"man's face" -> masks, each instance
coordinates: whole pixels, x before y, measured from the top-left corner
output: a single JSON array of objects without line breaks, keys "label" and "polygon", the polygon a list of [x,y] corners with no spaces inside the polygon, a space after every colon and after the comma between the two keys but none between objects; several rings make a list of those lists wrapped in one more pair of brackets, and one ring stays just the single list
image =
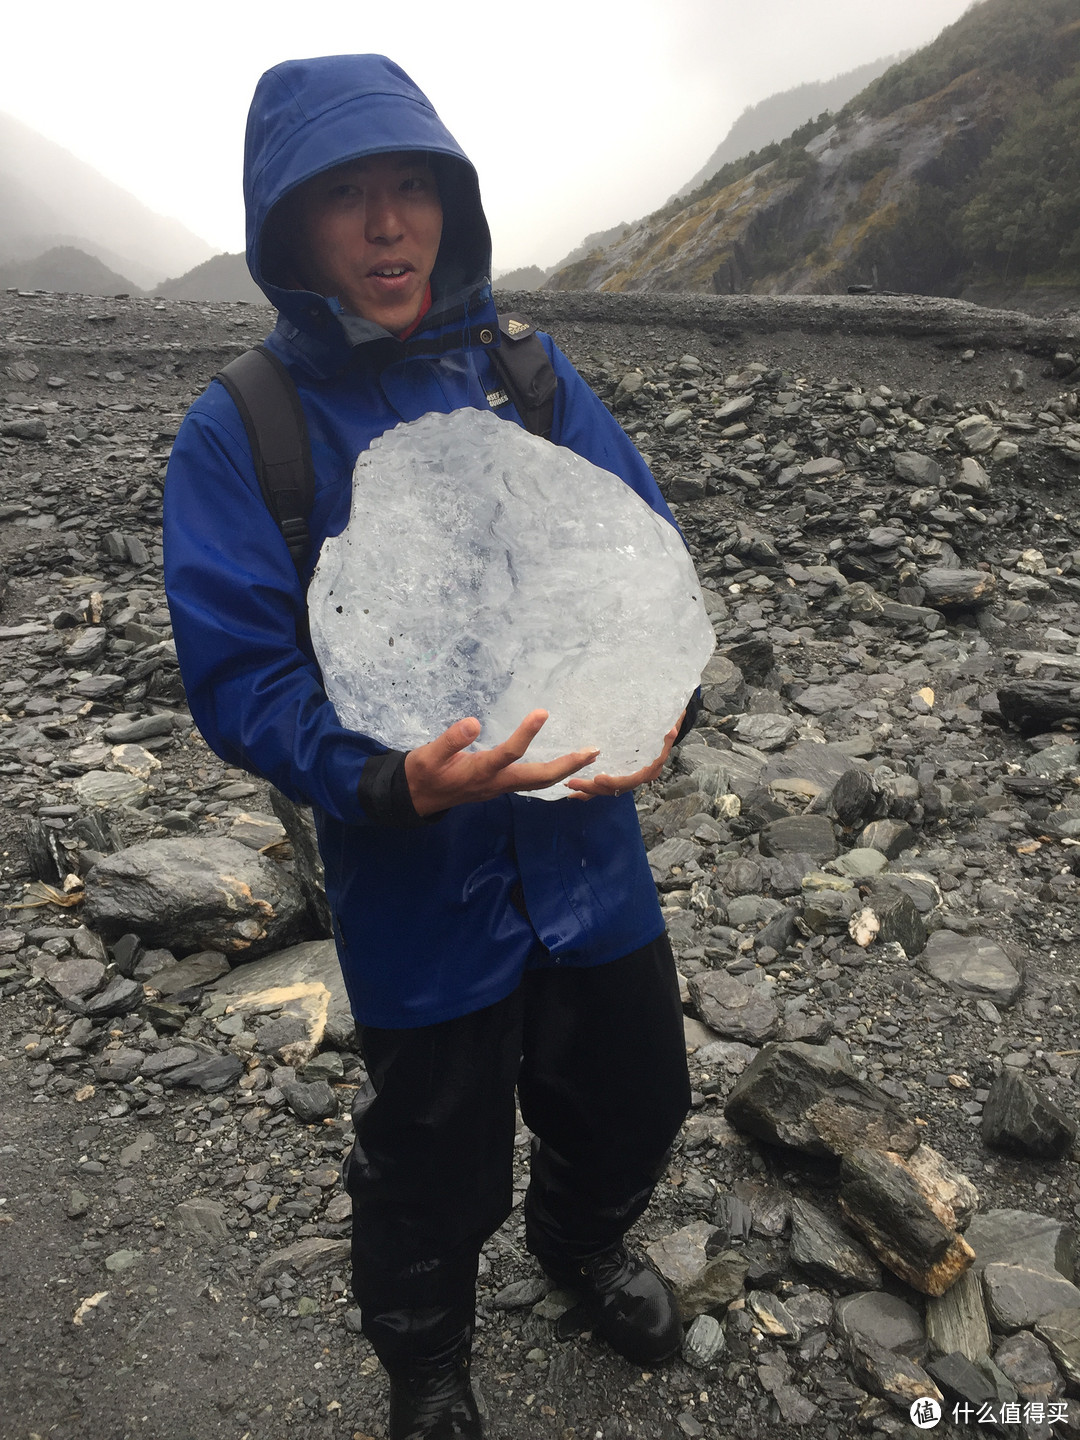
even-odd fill
[{"label": "man's face", "polygon": [[403,152],[385,154],[347,163],[314,177],[298,189],[296,202],[300,234],[298,267],[303,284],[317,293],[338,298],[343,308],[395,333],[405,330],[418,318],[439,246],[442,228],[442,211],[434,173],[419,155]]}]

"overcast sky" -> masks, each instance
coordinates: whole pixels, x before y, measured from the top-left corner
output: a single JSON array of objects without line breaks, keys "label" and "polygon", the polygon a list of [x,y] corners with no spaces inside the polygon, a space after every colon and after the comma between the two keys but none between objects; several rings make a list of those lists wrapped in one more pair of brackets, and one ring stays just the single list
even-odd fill
[{"label": "overcast sky", "polygon": [[478,169],[493,234],[496,268],[553,263],[591,231],[636,218],[657,207],[704,163],[741,110],[773,93],[923,44],[967,10],[970,0],[557,0],[456,5],[450,0],[258,0],[57,0],[8,8],[0,41],[0,106],[221,249],[242,249],[241,161],[245,112],[259,73],[284,58],[374,50],[393,57],[423,88]]}]

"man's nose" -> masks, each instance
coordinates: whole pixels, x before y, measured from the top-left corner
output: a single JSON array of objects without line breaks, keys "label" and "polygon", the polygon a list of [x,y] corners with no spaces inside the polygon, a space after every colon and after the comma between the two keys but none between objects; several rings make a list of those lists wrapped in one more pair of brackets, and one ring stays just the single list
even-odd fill
[{"label": "man's nose", "polygon": [[403,237],[404,229],[396,195],[383,193],[370,196],[366,207],[365,220],[365,237],[368,243],[395,243]]}]

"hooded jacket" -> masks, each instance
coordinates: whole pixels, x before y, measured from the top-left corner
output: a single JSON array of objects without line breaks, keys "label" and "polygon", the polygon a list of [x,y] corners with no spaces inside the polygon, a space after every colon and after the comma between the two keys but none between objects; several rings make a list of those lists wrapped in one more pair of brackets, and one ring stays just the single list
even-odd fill
[{"label": "hooded jacket", "polygon": [[[325,694],[306,630],[305,584],[324,538],[340,532],[348,520],[355,457],[389,428],[432,411],[490,407],[487,398],[500,384],[488,353],[499,334],[489,285],[490,241],[474,169],[421,92],[397,66],[382,56],[342,56],[282,63],[261,77],[249,114],[244,169],[249,269],[280,315],[267,344],[289,369],[305,408],[316,477],[308,572],[302,581],[262,497],[241,418],[223,387],[215,383],[191,406],[174,443],[165,490],[165,573],[176,646],[191,712],[208,744],[225,760],[266,778],[293,800],[313,806],[343,976],[359,1024],[395,1028],[437,1023],[491,1005],[516,989],[526,965],[595,965],[618,958],[654,940],[664,928],[631,797],[548,802],[515,795],[454,807],[432,822],[420,821],[410,803],[402,754],[341,725]],[[406,342],[359,316],[345,314],[335,299],[290,288],[274,246],[274,208],[304,180],[346,161],[387,151],[426,151],[438,177],[444,220],[429,312]],[[674,525],[649,470],[618,424],[549,338],[542,336],[559,380],[551,439],[615,473]],[[498,413],[521,422],[511,405]]]}]

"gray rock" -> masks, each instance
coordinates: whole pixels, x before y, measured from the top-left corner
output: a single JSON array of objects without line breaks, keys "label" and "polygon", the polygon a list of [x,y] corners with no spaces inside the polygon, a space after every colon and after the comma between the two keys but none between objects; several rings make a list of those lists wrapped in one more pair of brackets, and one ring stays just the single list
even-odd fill
[{"label": "gray rock", "polygon": [[944,478],[940,466],[930,457],[914,451],[900,451],[895,453],[893,459],[896,475],[902,481],[918,487],[941,488]]},{"label": "gray rock", "polygon": [[33,962],[31,969],[32,975],[43,980],[64,999],[80,1001],[94,992],[104,982],[105,966],[98,961],[81,957],[60,958],[45,954]]},{"label": "gray rock", "polygon": [[890,1293],[874,1290],[844,1297],[836,1302],[834,1323],[837,1333],[859,1349],[875,1348],[904,1354],[914,1360],[921,1360],[926,1353],[927,1343],[923,1322],[918,1313],[908,1302]]},{"label": "gray rock", "polygon": [[1080,1310],[1070,1307],[1044,1316],[1034,1326],[1036,1336],[1045,1342],[1073,1392],[1080,1386]]},{"label": "gray rock", "polygon": [[847,1234],[824,1213],[806,1202],[796,1198],[791,1201],[791,1223],[790,1252],[792,1260],[814,1280],[848,1290],[875,1290],[881,1288],[881,1272],[875,1260],[859,1242]]},{"label": "gray rock", "polygon": [[102,858],[87,875],[87,922],[107,936],[135,931],[147,945],[166,945],[180,953],[211,950],[251,959],[300,938],[308,909],[296,882],[281,868],[234,841],[209,837],[186,839],[150,840]]},{"label": "gray rock", "polygon": [[995,1148],[1040,1159],[1062,1159],[1069,1153],[1076,1141],[1078,1130],[1077,1123],[1022,1076],[1005,1066],[992,1083],[982,1116],[982,1136],[985,1143]]},{"label": "gray rock", "polygon": [[703,1369],[715,1363],[723,1353],[725,1346],[724,1333],[720,1322],[711,1315],[703,1314],[697,1317],[690,1326],[684,1339],[682,1351],[683,1359],[692,1367]]},{"label": "gray rock", "polygon": [[107,809],[122,807],[140,808],[145,804],[150,792],[150,787],[138,777],[122,771],[91,770],[73,780],[73,790],[79,802],[84,805]]},{"label": "gray rock", "polygon": [[286,1247],[270,1256],[258,1266],[255,1277],[258,1284],[274,1279],[290,1270],[303,1278],[311,1278],[333,1270],[344,1270],[348,1268],[351,1248],[350,1241],[308,1237]]},{"label": "gray rock", "polygon": [[306,1061],[325,1040],[334,1037],[334,1043],[341,1044],[354,1032],[354,1022],[334,943],[324,940],[304,943],[237,967],[209,987],[216,998],[209,1014],[222,1014],[229,1005],[236,1013],[264,1009],[268,991],[273,991],[275,1003],[280,1006],[272,1023],[282,1026],[275,1043],[260,1029],[258,1044],[263,1053],[271,1053],[281,1045],[304,1039],[308,1053],[302,1057]]},{"label": "gray rock", "polygon": [[700,1220],[647,1246],[646,1253],[653,1266],[674,1290],[684,1323],[691,1321],[699,1315],[728,1304],[742,1293],[747,1261],[739,1252],[725,1251],[710,1258],[705,1247],[717,1231],[715,1227]]},{"label": "gray rock", "polygon": [[994,1362],[1013,1384],[1022,1400],[1047,1402],[1058,1399],[1064,1392],[1065,1386],[1048,1346],[1029,1331],[1022,1330],[1004,1339],[993,1354]]},{"label": "gray rock", "polygon": [[333,933],[332,918],[325,892],[325,882],[323,862],[319,851],[312,812],[309,807],[299,805],[288,799],[283,793],[272,787],[270,791],[271,808],[284,827],[293,848],[297,878],[309,905],[314,933],[324,938],[330,938]]},{"label": "gray rock", "polygon": [[929,1297],[926,1304],[926,1325],[929,1342],[934,1352],[944,1355],[959,1353],[974,1363],[990,1353],[991,1337],[980,1275],[973,1269],[963,1273],[946,1293],[939,1297]]},{"label": "gray rock", "polygon": [[315,1124],[338,1115],[338,1101],[335,1092],[328,1083],[321,1081],[310,1084],[295,1081],[291,1083],[281,1083],[280,1088],[289,1107],[302,1123]]},{"label": "gray rock", "polygon": [[744,709],[748,694],[742,671],[732,660],[720,655],[714,655],[708,662],[702,675],[702,703],[707,710],[717,715],[725,715],[739,713]]},{"label": "gray rock", "polygon": [[198,1060],[200,1052],[191,1046],[176,1045],[171,1048],[155,1052],[146,1056],[140,1068],[140,1074],[145,1078],[156,1078],[165,1073]]},{"label": "gray rock", "polygon": [[82,1001],[83,1013],[90,1017],[101,1017],[125,1015],[139,1008],[145,998],[142,986],[133,980],[116,974],[102,990]]},{"label": "gray rock", "polygon": [[788,716],[771,714],[743,714],[736,725],[735,732],[739,739],[765,752],[781,749],[797,732],[797,723]]},{"label": "gray rock", "polygon": [[491,1303],[496,1309],[509,1310],[531,1308],[548,1292],[548,1286],[544,1280],[537,1276],[514,1282],[504,1286],[492,1297]]},{"label": "gray rock", "polygon": [[855,762],[847,752],[837,745],[804,741],[787,750],[771,757],[759,776],[759,784],[765,788],[779,780],[790,779],[803,781],[811,792],[832,792],[840,777],[855,767]]},{"label": "gray rock", "polygon": [[769,997],[723,971],[714,971],[692,977],[689,982],[690,993],[698,1016],[711,1028],[729,1039],[753,1045],[760,1044],[775,1034],[779,1021],[778,1009]]},{"label": "gray rock", "polygon": [[227,1239],[228,1232],[225,1217],[225,1205],[221,1201],[205,1197],[199,1197],[177,1203],[173,1211],[173,1218],[178,1228],[193,1239],[214,1241]]},{"label": "gray rock", "polygon": [[768,857],[790,854],[806,855],[817,862],[831,860],[838,854],[838,848],[831,821],[824,815],[807,814],[774,820],[765,826],[759,834],[760,853]]},{"label": "gray rock", "polygon": [[872,849],[883,854],[890,860],[898,858],[903,852],[916,844],[917,838],[913,828],[904,821],[889,818],[871,821],[862,831],[856,843],[858,847]]},{"label": "gray rock", "polygon": [[[928,1364],[926,1369],[938,1383],[945,1394],[977,1407],[989,1405],[996,1409],[996,1401],[1006,1398],[1015,1400],[1015,1392],[1006,1396],[999,1396],[998,1387],[982,1367],[960,1352],[953,1352],[933,1358]],[[984,1366],[987,1360],[983,1357]]]},{"label": "gray rock", "polygon": [[936,1384],[922,1367],[899,1352],[869,1347],[852,1349],[850,1358],[853,1377],[863,1388],[906,1411],[918,1400],[927,1397],[942,1402],[943,1396]]},{"label": "gray rock", "polygon": [[1047,1316],[1066,1309],[1080,1310],[1080,1290],[1057,1273],[1026,1265],[995,1262],[985,1265],[983,1277],[987,1306],[991,1322],[997,1330],[1007,1333],[1023,1328],[1031,1328]]},{"label": "gray rock", "polygon": [[944,611],[959,609],[981,608],[992,603],[997,589],[996,577],[989,571],[952,569],[941,567],[932,567],[920,573],[919,582],[925,593],[926,604]]},{"label": "gray rock", "polygon": [[976,1253],[974,1269],[979,1272],[988,1264],[997,1262],[1033,1265],[1044,1270],[1054,1270],[1072,1282],[1076,1276],[1077,1237],[1072,1225],[1047,1216],[1011,1209],[993,1209],[975,1215],[966,1229],[965,1237]]},{"label": "gray rock", "polygon": [[218,951],[209,950],[188,956],[182,961],[172,963],[152,973],[152,984],[162,995],[169,996],[194,987],[207,986],[222,976],[230,973],[231,967],[225,956]]},{"label": "gray rock", "polygon": [[880,944],[899,943],[909,957],[918,955],[925,949],[928,937],[925,924],[913,900],[905,893],[887,886],[874,889],[872,908],[880,923],[878,938]]},{"label": "gray rock", "polygon": [[998,1005],[1009,1006],[1018,998],[1022,985],[1022,975],[1002,947],[982,936],[962,936],[947,930],[939,930],[930,937],[919,962],[928,973],[960,994],[989,999]]},{"label": "gray rock", "polygon": [[171,713],[160,713],[131,719],[117,718],[104,728],[104,738],[113,744],[140,742],[147,739],[171,734],[176,724],[176,717]]},{"label": "gray rock", "polygon": [[237,1081],[244,1072],[243,1062],[231,1054],[208,1056],[162,1073],[160,1079],[162,1084],[169,1087],[183,1086],[197,1088],[209,1093],[224,1089]]},{"label": "gray rock", "polygon": [[877,785],[871,773],[853,766],[839,777],[831,793],[830,802],[834,813],[841,824],[846,827],[852,827],[873,814],[880,802],[881,796]]},{"label": "gray rock", "polygon": [[830,1046],[792,1042],[767,1045],[736,1082],[725,1104],[725,1114],[732,1125],[764,1140],[817,1156],[836,1156],[860,1145],[877,1144],[909,1155],[920,1142],[916,1128],[904,1119],[894,1101],[878,1088],[856,1076],[845,1058]]},{"label": "gray rock", "polygon": [[104,1051],[95,1064],[95,1076],[99,1084],[111,1082],[117,1084],[127,1084],[139,1073],[146,1057],[142,1051],[121,1046],[116,1049]]},{"label": "gray rock", "polygon": [[765,1336],[782,1344],[796,1345],[802,1337],[801,1329],[782,1301],[769,1291],[751,1290],[746,1297],[747,1310],[752,1314],[758,1327]]}]

